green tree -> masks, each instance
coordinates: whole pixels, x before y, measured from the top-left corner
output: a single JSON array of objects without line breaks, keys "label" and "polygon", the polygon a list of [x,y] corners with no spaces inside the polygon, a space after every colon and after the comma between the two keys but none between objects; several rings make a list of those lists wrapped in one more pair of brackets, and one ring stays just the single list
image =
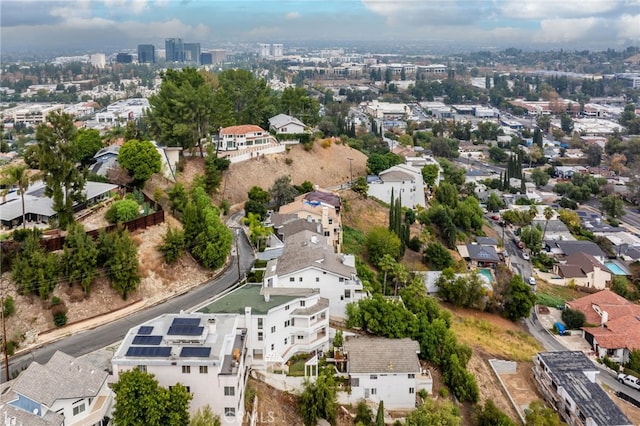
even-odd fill
[{"label": "green tree", "polygon": [[181,258],[185,249],[185,240],[184,231],[180,229],[176,229],[170,226],[169,226],[166,233],[163,238],[163,243],[157,247],[162,254],[163,258],[166,263],[171,264]]},{"label": "green tree", "polygon": [[97,276],[97,264],[98,250],[95,243],[92,238],[87,235],[83,226],[79,224],[71,224],[64,242],[63,253],[61,257],[61,271],[70,283],[80,283],[85,293],[89,294],[91,285]]},{"label": "green tree", "polygon": [[587,156],[587,161],[590,166],[599,166],[601,162],[602,158],[602,154],[603,152],[601,147],[595,144],[591,144],[586,148],[585,152]]},{"label": "green tree", "polygon": [[601,199],[602,210],[608,214],[612,218],[619,218],[623,216],[626,212],[624,208],[624,202],[618,195],[612,194],[602,198]]},{"label": "green tree", "polygon": [[154,174],[160,172],[161,168],[161,157],[153,143],[148,141],[129,140],[123,144],[119,151],[118,158],[118,164],[127,171],[132,178],[135,185],[142,187],[147,180]]},{"label": "green tree", "polygon": [[494,192],[492,192],[487,199],[486,205],[488,211],[493,212],[499,211],[500,209],[504,208],[504,203],[500,197],[499,195]]},{"label": "green tree", "polygon": [[272,227],[266,227],[261,221],[259,216],[249,212],[247,217],[243,218],[242,222],[249,226],[249,237],[252,244],[256,249],[261,250],[264,246],[264,239],[270,235],[273,229]]},{"label": "green tree", "polygon": [[291,176],[282,176],[277,178],[273,185],[269,190],[270,197],[274,202],[278,210],[281,206],[292,202],[297,194],[297,192],[291,183]]},{"label": "green tree", "polygon": [[176,211],[182,213],[188,201],[188,195],[186,190],[184,186],[180,183],[176,183],[167,193],[172,211],[175,214]]},{"label": "green tree", "polygon": [[216,107],[222,115],[225,111],[225,101],[215,99],[213,83],[207,80],[206,75],[193,68],[185,68],[181,70],[168,70],[160,74],[162,82],[159,92],[149,98],[150,107],[147,111],[145,119],[149,126],[150,134],[161,143],[168,146],[179,146],[186,150],[199,147],[201,156],[203,156],[202,142],[210,133],[212,129],[217,129],[222,125],[230,125],[235,123],[221,122],[216,123],[214,119]]},{"label": "green tree", "polygon": [[140,208],[137,202],[133,199],[126,198],[121,200],[115,201],[107,211],[105,214],[105,219],[110,223],[121,223],[130,221],[138,217]]},{"label": "green tree", "polygon": [[370,261],[374,264],[378,264],[386,253],[395,259],[399,259],[400,255],[400,249],[401,243],[399,238],[391,231],[383,227],[374,227],[368,233],[365,240],[365,244]]},{"label": "green tree", "polygon": [[451,268],[445,269],[436,282],[439,289],[438,294],[444,299],[452,303],[456,306],[481,309],[484,303],[484,299],[486,292],[479,274],[476,270],[466,276],[456,276]]},{"label": "green tree", "polygon": [[529,226],[521,228],[520,233],[520,238],[527,248],[529,248],[536,255],[541,249],[541,245],[543,232],[539,225],[535,226]]},{"label": "green tree", "polygon": [[356,415],[354,419],[354,424],[360,424],[363,426],[373,426],[374,424],[372,420],[373,414],[372,410],[364,399],[360,400],[356,406]]},{"label": "green tree", "polygon": [[49,123],[40,125],[36,132],[36,139],[38,143],[38,160],[45,184],[45,194],[53,200],[52,209],[56,212],[59,226],[64,229],[73,222],[74,204],[83,202],[85,198],[84,189],[86,181],[87,172],[86,168],[78,169],[75,164],[77,155],[76,140],[76,132],[72,116],[66,113],[54,112],[48,116]]},{"label": "green tree", "polygon": [[516,424],[503,412],[497,407],[491,399],[485,401],[484,405],[480,405],[476,406],[475,415],[477,426],[515,426]]},{"label": "green tree", "polygon": [[79,129],[76,135],[76,161],[81,163],[82,165],[86,165],[90,164],[94,156],[103,146],[102,139],[98,130],[92,129]]},{"label": "green tree", "polygon": [[379,260],[377,264],[379,269],[384,273],[383,283],[382,294],[386,294],[386,286],[388,273],[394,270],[395,266],[397,262],[393,256],[387,253],[385,253]]},{"label": "green tree", "polygon": [[509,157],[509,154],[503,149],[497,146],[492,146],[489,150],[489,155],[491,159],[492,160],[497,163],[502,163],[506,161]]},{"label": "green tree", "polygon": [[221,423],[220,417],[214,414],[210,406],[208,404],[198,409],[189,422],[189,426],[222,426]]},{"label": "green tree", "polygon": [[453,257],[447,248],[437,241],[433,241],[428,244],[424,250],[423,261],[428,265],[435,270],[442,270],[450,267],[455,264]]},{"label": "green tree", "polygon": [[361,195],[366,198],[368,193],[369,185],[368,185],[366,177],[362,176],[359,176],[352,185],[351,188],[353,191]]},{"label": "green tree", "polygon": [[545,227],[544,227],[542,239],[544,240],[544,239],[546,235],[546,231],[549,220],[555,215],[555,213],[554,209],[549,206],[545,207],[543,212],[545,219]]},{"label": "green tree", "polygon": [[224,102],[230,106],[230,117],[233,117],[235,124],[256,124],[264,126],[265,129],[268,124],[268,118],[275,115],[277,100],[273,98],[272,93],[265,79],[261,78],[256,78],[251,71],[240,69],[228,69],[218,75],[219,87],[217,94],[223,93],[225,98]]},{"label": "green tree", "polygon": [[333,340],[333,346],[336,348],[341,348],[343,345],[343,335],[342,330],[337,330]]},{"label": "green tree", "polygon": [[545,406],[543,402],[539,401],[533,401],[525,410],[526,426],[560,426],[562,423],[557,412],[552,409]]},{"label": "green tree", "polygon": [[435,164],[427,164],[421,169],[424,182],[431,190],[435,185],[437,180],[440,172],[440,167]]},{"label": "green tree", "polygon": [[337,403],[337,389],[333,377],[326,372],[322,371],[318,376],[315,382],[306,381],[304,385],[304,389],[300,397],[300,403],[299,407],[302,415],[303,421],[306,426],[316,426],[318,419],[326,419],[332,426],[336,422],[338,404]]},{"label": "green tree", "polygon": [[204,179],[205,189],[207,193],[212,194],[217,191],[222,181],[222,172],[228,169],[231,161],[226,158],[221,158],[217,156],[215,149],[212,144],[207,147],[207,155],[205,159],[205,172]]},{"label": "green tree", "polygon": [[436,194],[436,200],[441,204],[448,207],[453,208],[457,206],[459,195],[457,188],[452,184],[446,181],[441,183],[437,189]]},{"label": "green tree", "polygon": [[115,426],[183,426],[189,424],[189,416],[188,411],[189,403],[192,398],[185,386],[178,384],[169,389],[159,386],[158,382],[153,375],[136,369],[121,372],[118,381],[114,383],[112,388],[115,394],[115,402],[112,420]]},{"label": "green tree", "polygon": [[535,303],[536,297],[529,285],[525,284],[520,275],[515,275],[508,283],[505,291],[504,300],[504,312],[507,317],[513,321],[528,317],[532,308]]},{"label": "green tree", "polygon": [[568,308],[563,310],[561,316],[562,320],[566,326],[570,329],[579,329],[584,326],[586,319],[585,314],[580,311]]},{"label": "green tree", "polygon": [[562,113],[560,117],[561,124],[561,128],[563,132],[569,135],[573,132],[574,127],[574,123],[570,115],[566,113]]},{"label": "green tree", "polygon": [[7,186],[7,190],[0,191],[3,196],[13,187],[17,187],[18,194],[21,196],[22,210],[22,223],[23,229],[26,228],[25,201],[24,195],[28,188],[31,182],[31,179],[28,174],[26,165],[15,165],[4,168],[0,173],[0,185]]},{"label": "green tree", "polygon": [[424,403],[420,405],[417,409],[409,413],[406,419],[405,426],[424,426],[428,425],[449,426],[458,426],[462,424],[462,419],[458,408],[452,403],[447,401],[438,402],[428,398]]},{"label": "green tree", "polygon": [[291,86],[283,90],[280,96],[279,103],[279,112],[294,116],[301,119],[306,125],[315,126],[319,121],[320,103],[314,98],[309,97],[305,89],[301,87],[292,88]]},{"label": "green tree", "polygon": [[13,261],[12,268],[12,278],[17,283],[19,292],[23,295],[36,294],[42,299],[47,299],[50,294],[53,290],[58,280],[59,271],[59,260],[58,255],[51,253],[45,253],[40,244],[40,233],[36,232],[29,232],[23,244],[22,253]]},{"label": "green tree", "polygon": [[137,247],[131,238],[128,230],[120,230],[113,233],[112,245],[108,247],[113,250],[110,256],[104,264],[106,270],[106,274],[112,285],[125,301],[129,294],[137,289],[141,279],[138,269],[139,265]]}]

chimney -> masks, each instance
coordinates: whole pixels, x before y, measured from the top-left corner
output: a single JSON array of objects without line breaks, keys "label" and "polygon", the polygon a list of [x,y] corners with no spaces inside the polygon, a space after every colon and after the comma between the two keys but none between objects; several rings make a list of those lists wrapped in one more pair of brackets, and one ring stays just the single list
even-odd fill
[{"label": "chimney", "polygon": [[264,294],[264,298],[265,302],[269,302],[270,300],[270,296],[268,292],[265,292]]}]

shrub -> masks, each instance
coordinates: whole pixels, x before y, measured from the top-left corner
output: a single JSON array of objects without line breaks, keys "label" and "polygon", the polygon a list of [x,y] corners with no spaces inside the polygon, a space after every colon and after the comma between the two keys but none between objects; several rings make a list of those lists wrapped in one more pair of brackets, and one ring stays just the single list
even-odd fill
[{"label": "shrub", "polygon": [[3,313],[5,317],[9,317],[15,313],[15,305],[13,297],[9,294],[4,300]]},{"label": "shrub", "polygon": [[115,202],[110,208],[105,215],[106,220],[111,223],[120,223],[129,221],[134,219],[138,217],[139,211],[139,205],[135,200],[131,199],[123,199]]},{"label": "shrub", "polygon": [[51,300],[51,304],[52,308],[53,306],[60,305],[62,302],[60,298],[56,296],[53,296]]},{"label": "shrub", "polygon": [[293,163],[293,159],[288,157],[285,160],[285,164],[290,165]]},{"label": "shrub", "polygon": [[568,328],[573,329],[577,329],[581,328],[584,324],[586,319],[585,314],[580,311],[568,308],[567,308],[562,311],[561,316],[562,320]]},{"label": "shrub", "polygon": [[422,243],[419,237],[415,236],[411,238],[407,244],[407,247],[411,250],[415,252],[419,252],[422,246]]},{"label": "shrub", "polygon": [[602,359],[602,363],[608,367],[609,368],[613,370],[617,373],[619,371],[620,367],[620,365],[614,361],[612,360],[607,356],[606,356]]},{"label": "shrub", "polygon": [[171,264],[178,260],[183,255],[185,248],[185,240],[184,231],[170,227],[169,227],[163,239],[163,243],[157,248],[162,254],[163,258],[166,263]]},{"label": "shrub", "polygon": [[16,342],[12,340],[8,340],[10,341],[7,341],[7,353],[9,356],[13,356],[15,354],[15,350],[17,346],[18,346]]},{"label": "shrub", "polygon": [[54,315],[53,319],[54,323],[57,327],[63,327],[67,322],[67,317],[65,312],[58,312]]},{"label": "shrub", "polygon": [[331,139],[327,138],[328,139],[323,140],[321,144],[322,148],[326,148],[325,149],[330,147],[332,142],[331,143]]}]

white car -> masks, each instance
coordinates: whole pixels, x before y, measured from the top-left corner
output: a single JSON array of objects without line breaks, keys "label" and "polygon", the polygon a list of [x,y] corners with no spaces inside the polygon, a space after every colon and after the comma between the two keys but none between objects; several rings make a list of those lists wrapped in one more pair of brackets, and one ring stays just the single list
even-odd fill
[{"label": "white car", "polygon": [[617,379],[619,382],[631,387],[637,390],[640,390],[640,379],[636,377],[629,375],[620,373],[617,377]]},{"label": "white car", "polygon": [[533,277],[529,277],[529,280],[528,281],[530,285],[536,285],[536,279]]},{"label": "white car", "polygon": [[529,259],[530,261],[530,255],[527,253],[529,252],[523,251],[522,255],[523,259],[528,261]]}]

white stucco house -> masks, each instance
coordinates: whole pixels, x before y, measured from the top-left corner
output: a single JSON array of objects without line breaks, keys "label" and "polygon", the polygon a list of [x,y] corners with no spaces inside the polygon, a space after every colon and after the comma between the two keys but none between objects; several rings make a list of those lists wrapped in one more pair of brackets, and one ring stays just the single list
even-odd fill
[{"label": "white stucco house", "polygon": [[375,337],[348,338],[344,343],[344,352],[347,362],[347,373],[349,377],[351,388],[350,400],[357,401],[363,399],[375,403],[384,402],[385,409],[401,410],[415,408],[416,394],[419,390],[425,388],[430,394],[432,385],[430,373],[422,370],[418,357],[420,350],[418,342],[407,338],[401,339],[391,339]]},{"label": "white stucco house", "polygon": [[112,359],[113,372],[116,382],[122,372],[136,368],[154,375],[160,386],[167,387],[181,383],[194,396],[189,407],[190,416],[208,403],[215,414],[219,415],[223,423],[230,423],[242,418],[244,406],[244,392],[249,371],[247,340],[247,331],[240,314],[164,314],[130,330]]},{"label": "white stucco house", "polygon": [[305,230],[287,238],[282,256],[268,262],[266,268],[263,280],[263,291],[268,291],[272,288],[311,289],[319,289],[320,296],[328,300],[330,307],[330,315],[339,319],[346,318],[346,305],[351,302],[355,302],[364,297],[363,284],[357,276],[355,265],[355,256],[334,252],[332,247],[325,242],[321,235],[311,231]]},{"label": "white stucco house", "polygon": [[218,141],[216,143],[216,149],[219,151],[225,151],[242,150],[257,147],[263,147],[272,144],[278,144],[278,141],[267,131],[256,125],[239,125],[220,129]]},{"label": "white stucco house", "polygon": [[305,124],[298,119],[294,117],[284,114],[279,114],[269,119],[269,128],[277,134],[297,134],[304,133],[306,128]]},{"label": "white stucco house", "polygon": [[0,420],[9,425],[52,426],[93,426],[107,424],[106,417],[110,416],[113,400],[113,393],[107,385],[108,374],[83,359],[76,359],[58,350],[46,364],[34,362],[14,380],[3,385],[3,389],[0,398]]},{"label": "white stucco house", "polygon": [[265,370],[276,368],[280,369],[294,354],[327,351],[329,344],[329,300],[320,296],[319,289],[264,288],[259,284],[247,284],[218,299],[209,305],[200,309],[199,312],[215,314],[237,314],[240,318],[240,322],[247,330],[247,346],[251,369]]},{"label": "white stucco house", "polygon": [[395,199],[400,197],[402,206],[408,208],[414,209],[418,206],[425,207],[426,203],[425,198],[424,183],[421,170],[406,164],[401,164],[392,167],[379,173],[377,177],[369,177],[368,181],[369,186],[368,195],[390,204],[392,191]]}]

